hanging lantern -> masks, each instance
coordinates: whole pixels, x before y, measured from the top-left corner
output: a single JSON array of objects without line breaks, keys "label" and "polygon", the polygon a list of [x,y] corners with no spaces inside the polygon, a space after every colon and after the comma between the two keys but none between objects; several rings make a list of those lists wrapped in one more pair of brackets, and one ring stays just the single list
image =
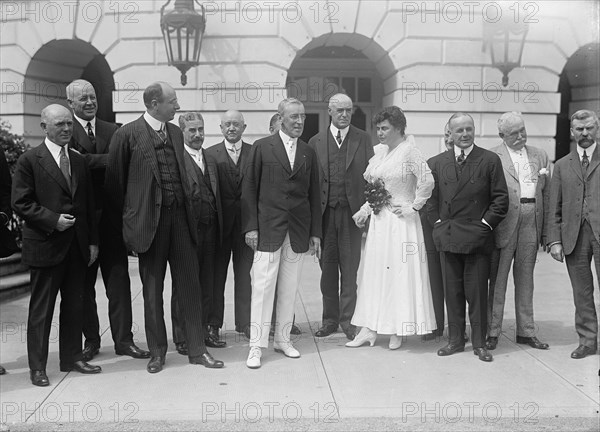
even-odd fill
[{"label": "hanging lantern", "polygon": [[181,73],[181,84],[185,86],[187,83],[187,78],[186,73],[190,68],[199,64],[199,60],[203,36],[206,24],[205,11],[203,6],[196,0],[202,13],[197,12],[194,7],[194,0],[175,0],[174,9],[165,13],[165,9],[172,0],[168,0],[166,4],[161,8],[161,27],[168,59],[168,64],[177,68]]}]

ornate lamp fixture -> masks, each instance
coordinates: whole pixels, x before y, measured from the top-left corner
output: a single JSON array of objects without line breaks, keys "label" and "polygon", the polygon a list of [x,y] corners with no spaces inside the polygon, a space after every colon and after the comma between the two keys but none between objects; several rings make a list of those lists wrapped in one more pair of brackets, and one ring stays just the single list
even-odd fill
[{"label": "ornate lamp fixture", "polygon": [[168,0],[166,4],[161,8],[161,29],[163,34],[169,65],[174,66],[181,72],[181,84],[185,86],[187,82],[186,72],[192,67],[198,65],[203,35],[205,30],[206,22],[204,7],[196,0],[200,7],[201,13],[196,12],[194,8],[194,0],[175,0],[174,9],[166,13],[163,11],[172,0]]},{"label": "ornate lamp fixture", "polygon": [[500,70],[503,73],[502,84],[505,88],[508,84],[508,74],[516,67],[520,67],[526,37],[528,30],[528,24],[523,22],[516,22],[510,19],[502,19],[494,23],[484,21],[484,52],[486,45],[490,47],[492,63],[492,66]]}]

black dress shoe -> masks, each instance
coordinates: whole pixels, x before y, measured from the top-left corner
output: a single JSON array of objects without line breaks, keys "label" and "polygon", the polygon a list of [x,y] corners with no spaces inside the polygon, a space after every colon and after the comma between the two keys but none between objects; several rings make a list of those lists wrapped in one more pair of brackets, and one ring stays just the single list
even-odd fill
[{"label": "black dress shoe", "polygon": [[207,347],[216,348],[223,348],[226,346],[226,342],[218,340],[216,340],[211,336],[207,336],[205,339],[205,344]]},{"label": "black dress shoe", "polygon": [[301,329],[297,326],[294,324],[293,323],[290,332],[290,334],[295,335],[301,335],[302,333]]},{"label": "black dress shoe", "polygon": [[489,336],[486,341],[485,343],[485,347],[489,350],[495,350],[497,346],[498,342],[498,337]]},{"label": "black dress shoe", "polygon": [[75,371],[84,374],[96,374],[101,372],[102,370],[100,366],[91,365],[86,362],[82,360],[81,361],[77,361],[72,364],[60,364],[60,371],[65,372]]},{"label": "black dress shoe", "polygon": [[488,362],[489,362],[493,361],[493,357],[491,353],[488,352],[486,348],[480,347],[482,348],[474,348],[474,355],[477,355],[481,361]]},{"label": "black dress shoe", "polygon": [[593,348],[583,345],[579,345],[577,349],[574,350],[571,354],[571,358],[576,359],[580,359],[584,358],[589,355],[595,354],[597,350]]},{"label": "black dress shoe", "polygon": [[337,326],[333,327],[335,326],[323,325],[325,326],[320,327],[316,333],[315,334],[316,337],[326,337],[336,332],[337,330]]},{"label": "black dress shoe", "polygon": [[33,385],[42,387],[49,386],[49,381],[47,376],[45,370],[30,370],[30,378]]},{"label": "black dress shoe", "polygon": [[4,367],[0,365],[0,375],[2,375],[6,374],[6,371]]},{"label": "black dress shoe", "polygon": [[224,368],[224,364],[221,360],[216,360],[212,357],[210,353],[207,352],[198,357],[190,358],[189,361],[190,364],[197,364],[205,366],[207,368]]},{"label": "black dress shoe", "polygon": [[123,349],[117,350],[116,349],[116,354],[119,355],[126,355],[136,359],[143,359],[150,358],[150,352],[148,351],[143,350],[136,346],[136,345],[133,344]]},{"label": "black dress shoe", "polygon": [[147,366],[147,371],[150,373],[157,373],[161,371],[162,371],[163,366],[165,363],[165,357],[158,356],[156,357],[151,357],[149,362]]},{"label": "black dress shoe", "polygon": [[212,326],[208,326],[208,331],[207,336],[205,339],[205,344],[210,347],[215,348],[222,348],[226,346],[226,342],[221,340],[220,341],[219,328],[211,325]]},{"label": "black dress shoe", "polygon": [[535,337],[528,337],[518,336],[517,334],[516,341],[519,344],[526,344],[534,348],[542,350],[547,350],[550,346],[546,343],[544,343],[539,340]]},{"label": "black dress shoe", "polygon": [[186,342],[180,342],[175,344],[176,350],[179,354],[186,356],[188,355],[188,350]]},{"label": "black dress shoe", "polygon": [[82,351],[82,360],[86,362],[92,360],[99,352],[99,346],[89,345],[85,345],[84,349]]},{"label": "black dress shoe", "polygon": [[463,352],[464,350],[464,345],[457,345],[449,344],[442,348],[441,348],[437,351],[437,355],[440,356],[448,356],[458,352]]}]

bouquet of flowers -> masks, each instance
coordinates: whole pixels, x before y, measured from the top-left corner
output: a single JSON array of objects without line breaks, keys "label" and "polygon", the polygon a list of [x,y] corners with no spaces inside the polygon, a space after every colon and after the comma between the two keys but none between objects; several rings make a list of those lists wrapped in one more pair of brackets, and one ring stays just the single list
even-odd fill
[{"label": "bouquet of flowers", "polygon": [[372,209],[374,214],[377,215],[384,206],[389,205],[391,197],[391,195],[385,188],[385,182],[381,179],[377,178],[372,182],[368,182],[365,188],[365,193],[366,199]]}]

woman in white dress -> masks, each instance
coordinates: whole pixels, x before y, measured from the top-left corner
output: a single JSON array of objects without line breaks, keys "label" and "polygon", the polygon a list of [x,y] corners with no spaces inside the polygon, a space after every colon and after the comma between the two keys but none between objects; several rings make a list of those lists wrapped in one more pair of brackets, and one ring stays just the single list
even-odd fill
[{"label": "woman in white dress", "polygon": [[347,343],[347,347],[358,347],[368,342],[373,346],[378,334],[391,334],[389,349],[400,348],[403,336],[431,333],[436,327],[422,229],[418,212],[430,197],[434,186],[434,180],[426,161],[417,147],[413,137],[405,135],[406,119],[400,108],[393,106],[384,109],[374,117],[380,144],[374,148],[375,154],[370,161],[364,175],[368,183],[368,200],[353,217],[357,226],[364,227],[368,220],[368,230],[359,268],[357,302],[352,325],[363,327],[354,340]]}]

